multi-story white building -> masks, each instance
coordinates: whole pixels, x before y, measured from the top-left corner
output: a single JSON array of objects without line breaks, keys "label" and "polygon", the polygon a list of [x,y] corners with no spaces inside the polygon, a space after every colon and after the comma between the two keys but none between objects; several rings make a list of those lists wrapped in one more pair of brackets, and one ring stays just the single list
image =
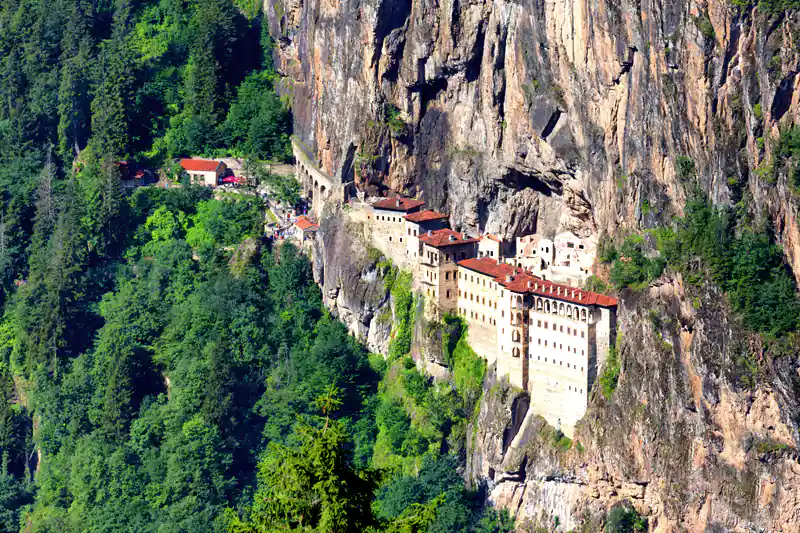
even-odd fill
[{"label": "multi-story white building", "polygon": [[595,257],[592,243],[568,233],[557,234],[555,241],[536,235],[518,238],[516,256],[505,259],[502,240],[492,236],[473,238],[447,228],[447,215],[423,209],[424,201],[401,198],[387,198],[360,209],[353,219],[364,223],[373,245],[397,264],[413,271],[413,289],[425,297],[427,316],[437,316],[444,312],[456,312],[467,322],[470,345],[515,386],[530,392],[532,410],[570,436],[586,410],[589,394],[610,347],[615,341],[617,301],[613,298],[554,282],[551,277],[581,275],[588,272]]},{"label": "multi-story white building", "polygon": [[484,257],[459,262],[457,311],[469,325],[469,343],[491,364],[496,362],[498,374],[508,375],[511,384],[531,392],[531,408],[570,436],[575,424],[585,413],[589,393],[615,335],[615,314],[617,302],[614,298],[543,280],[518,268]]}]

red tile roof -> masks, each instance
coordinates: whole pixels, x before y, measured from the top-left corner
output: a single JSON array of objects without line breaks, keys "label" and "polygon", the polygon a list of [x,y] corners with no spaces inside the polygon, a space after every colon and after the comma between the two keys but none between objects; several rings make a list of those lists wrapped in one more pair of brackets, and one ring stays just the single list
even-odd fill
[{"label": "red tile roof", "polygon": [[421,200],[417,200],[400,197],[390,197],[373,204],[373,209],[382,209],[387,210],[409,212],[422,206],[425,202]]},{"label": "red tile roof", "polygon": [[512,274],[514,271],[514,267],[506,263],[499,263],[494,259],[487,257],[477,258],[466,259],[458,262],[458,267],[463,267],[481,274],[491,276],[494,278],[498,278],[503,277],[507,274]]},{"label": "red tile roof", "polygon": [[519,293],[528,293],[548,297],[581,305],[596,305],[604,307],[612,307],[617,305],[618,301],[612,297],[543,280],[529,273],[505,263],[499,263],[494,259],[486,257],[479,259],[466,259],[457,263],[459,267],[463,267],[485,275],[493,276],[495,281],[511,291]]},{"label": "red tile roof", "polygon": [[311,229],[317,230],[319,226],[315,223],[311,221],[307,216],[301,215],[297,219],[294,224],[298,228],[303,231]]},{"label": "red tile roof", "polygon": [[215,172],[220,164],[220,161],[200,159],[182,159],[180,162],[181,167],[188,171],[205,172]]},{"label": "red tile roof", "polygon": [[612,297],[559,284],[544,280],[537,279],[532,288],[529,292],[533,294],[550,297],[556,299],[582,305],[596,305],[604,307],[612,307],[618,304],[617,299]]},{"label": "red tile roof", "polygon": [[502,240],[498,237],[496,235],[487,233],[482,237],[485,237],[489,239],[497,242],[502,243]]},{"label": "red tile roof", "polygon": [[436,220],[447,219],[448,215],[434,211],[430,210],[424,210],[409,214],[405,216],[406,220],[411,221],[409,222],[419,223]]},{"label": "red tile roof", "polygon": [[419,239],[426,244],[437,248],[447,246],[471,243],[478,242],[479,239],[469,238],[462,234],[449,229],[440,229],[438,230],[430,231],[419,236]]}]

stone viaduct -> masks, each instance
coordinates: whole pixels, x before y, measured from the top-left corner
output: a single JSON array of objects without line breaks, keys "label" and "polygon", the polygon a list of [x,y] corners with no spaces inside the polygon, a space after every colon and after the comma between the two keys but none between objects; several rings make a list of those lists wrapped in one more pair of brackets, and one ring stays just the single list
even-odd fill
[{"label": "stone viaduct", "polygon": [[340,177],[332,177],[320,169],[316,163],[313,153],[299,138],[293,135],[292,140],[293,153],[296,163],[296,176],[302,188],[303,194],[309,205],[310,212],[319,220],[325,205],[332,202],[342,204],[348,202],[355,194],[355,187],[353,182],[343,183]]}]

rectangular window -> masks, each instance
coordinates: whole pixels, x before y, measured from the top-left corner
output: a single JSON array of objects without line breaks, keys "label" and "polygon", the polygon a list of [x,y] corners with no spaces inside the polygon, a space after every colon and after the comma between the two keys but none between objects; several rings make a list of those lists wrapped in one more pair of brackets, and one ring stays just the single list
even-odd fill
[{"label": "rectangular window", "polygon": [[585,336],[585,332],[583,331],[581,331],[581,338],[584,338]]},{"label": "rectangular window", "polygon": [[451,290],[449,289],[447,289],[446,293],[446,297],[449,298],[451,297]]},{"label": "rectangular window", "polygon": [[445,280],[449,280],[450,274],[451,273],[447,272],[445,274]]}]

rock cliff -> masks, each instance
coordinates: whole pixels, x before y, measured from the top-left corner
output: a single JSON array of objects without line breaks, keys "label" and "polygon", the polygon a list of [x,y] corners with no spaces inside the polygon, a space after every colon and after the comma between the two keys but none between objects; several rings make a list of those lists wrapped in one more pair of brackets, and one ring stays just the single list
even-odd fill
[{"label": "rock cliff", "polygon": [[324,302],[334,316],[344,323],[352,334],[364,342],[372,352],[386,354],[393,320],[393,311],[390,294],[385,287],[376,265],[380,255],[371,250],[359,236],[364,233],[358,228],[348,228],[346,220],[339,212],[329,212],[321,221],[319,233],[313,244],[314,274],[315,280],[321,287]]},{"label": "rock cliff", "polygon": [[[314,152],[321,167],[374,195],[391,191],[422,195],[431,207],[448,211],[457,229],[483,229],[508,237],[568,229],[578,234],[618,234],[632,227],[652,227],[680,212],[694,181],[717,203],[737,203],[772,220],[795,275],[800,274],[800,231],[797,224],[797,200],[784,175],[753,171],[768,164],[780,128],[798,119],[798,23],[793,16],[770,17],[753,8],[720,1],[610,0],[571,2],[529,0],[271,0],[265,3],[283,93],[292,100],[295,132]],[[569,451],[553,445],[552,428],[525,414],[528,398],[497,379],[488,379],[468,463],[474,483],[489,483],[492,500],[513,510],[522,529],[551,525],[559,515],[559,530],[595,525],[614,502],[627,500],[648,516],[655,531],[800,531],[800,470],[794,452],[798,445],[797,369],[794,357],[773,358],[736,325],[711,287],[686,292],[680,280],[664,280],[645,295],[623,295],[620,313],[623,370],[618,389],[608,401],[597,393]],[[328,303],[354,333],[370,340],[371,349],[384,352],[389,326],[377,318],[389,303],[365,246],[353,241],[334,219],[323,223],[317,246],[318,273]]]},{"label": "rock cliff", "polygon": [[480,414],[474,424],[468,466],[473,483],[488,482],[492,501],[515,512],[522,532],[552,525],[557,518],[564,529],[595,531],[608,508],[625,500],[649,518],[651,531],[734,532],[767,531],[791,532],[800,529],[800,465],[797,460],[799,406],[796,394],[800,385],[794,356],[772,356],[739,329],[712,288],[691,289],[688,295],[679,279],[667,279],[652,287],[647,294],[626,298],[620,310],[622,370],[617,389],[607,401],[597,389],[586,416],[577,428],[573,444],[555,441],[555,430],[538,417],[526,413],[527,395],[495,380],[486,380]]},{"label": "rock cliff", "polygon": [[432,206],[448,210],[461,228],[484,228],[508,236],[570,228],[579,233],[616,231],[620,226],[650,225],[681,210],[689,166],[678,164],[684,156],[693,162],[704,190],[717,202],[735,202],[745,193],[777,223],[796,273],[800,271],[800,244],[796,204],[783,178],[772,184],[752,171],[770,151],[780,125],[793,122],[798,115],[796,25],[792,17],[769,17],[750,7],[733,7],[730,2],[667,2],[663,0],[601,0],[597,2],[561,2],[534,0],[342,0],[271,0],[265,4],[285,93],[292,98],[296,133],[315,150],[321,165],[328,173],[355,179],[359,187],[374,193],[389,190],[423,194]]}]

